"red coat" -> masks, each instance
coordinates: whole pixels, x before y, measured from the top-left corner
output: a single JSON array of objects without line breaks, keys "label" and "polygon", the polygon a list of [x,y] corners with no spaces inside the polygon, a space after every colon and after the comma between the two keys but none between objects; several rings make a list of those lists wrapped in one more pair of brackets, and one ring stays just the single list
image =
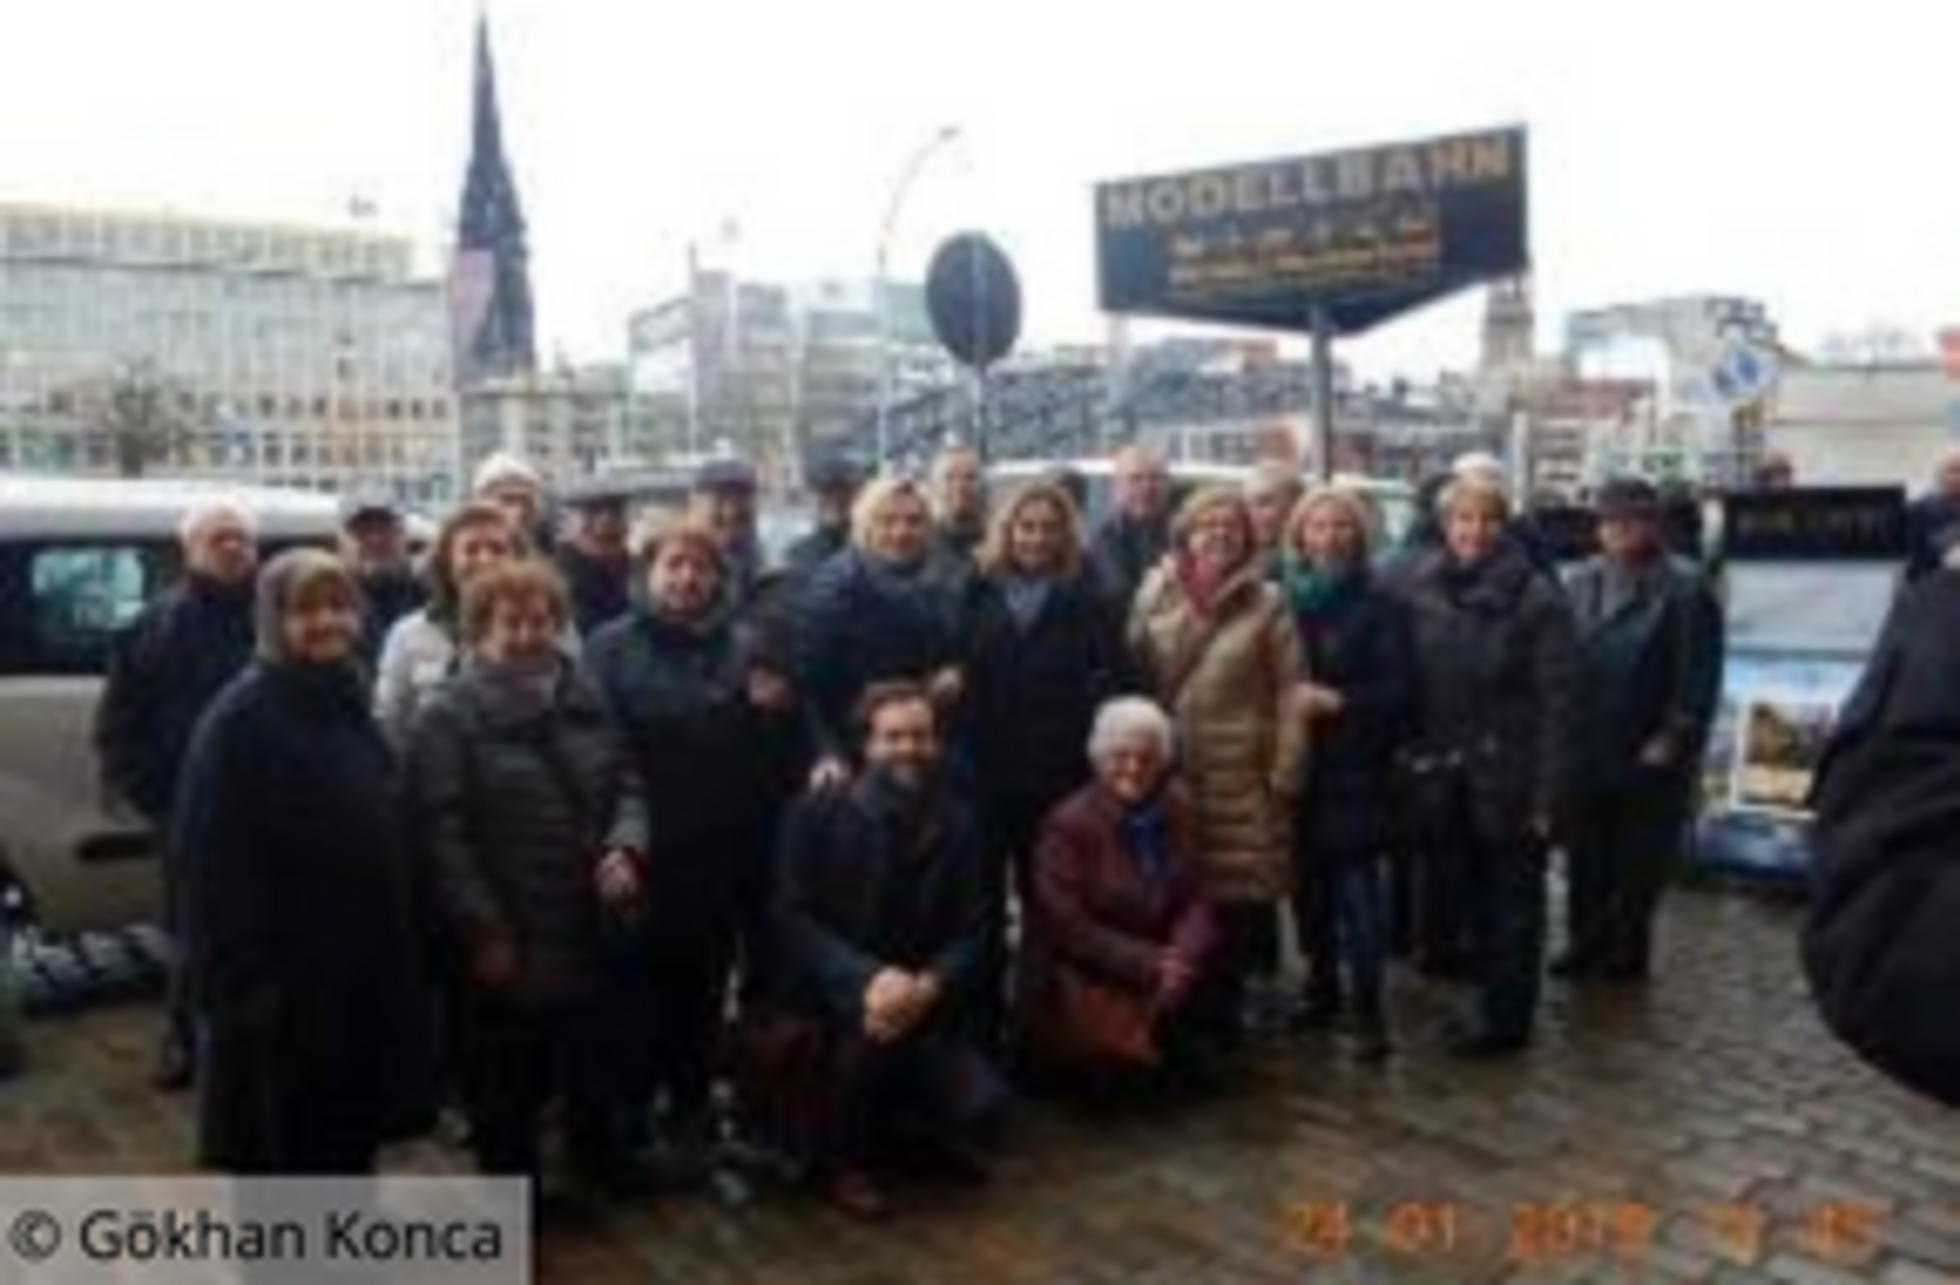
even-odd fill
[{"label": "red coat", "polygon": [[1169,799],[1171,856],[1165,876],[1153,881],[1122,843],[1120,803],[1094,784],[1070,796],[1049,815],[1037,844],[1033,870],[1034,893],[1018,973],[1018,1013],[1024,1033],[1052,1030],[1073,1020],[1064,1007],[1060,974],[1069,971],[1146,1001],[1156,994],[1159,956],[1173,948],[1202,970],[1217,937],[1217,927],[1193,862],[1191,809],[1180,792]]}]

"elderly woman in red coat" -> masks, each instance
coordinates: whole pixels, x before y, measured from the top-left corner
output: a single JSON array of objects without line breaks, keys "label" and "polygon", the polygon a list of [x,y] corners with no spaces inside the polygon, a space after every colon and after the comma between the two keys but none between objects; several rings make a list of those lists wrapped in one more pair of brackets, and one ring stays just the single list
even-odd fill
[{"label": "elderly woman in red coat", "polygon": [[1030,1072],[1085,1087],[1150,1079],[1153,1071],[1206,1079],[1210,1060],[1187,1017],[1217,935],[1194,868],[1190,808],[1172,779],[1173,732],[1170,720],[1154,702],[1124,697],[1100,707],[1088,747],[1097,779],[1061,803],[1047,818],[1034,852],[1033,891],[1017,989],[1020,1046]]}]

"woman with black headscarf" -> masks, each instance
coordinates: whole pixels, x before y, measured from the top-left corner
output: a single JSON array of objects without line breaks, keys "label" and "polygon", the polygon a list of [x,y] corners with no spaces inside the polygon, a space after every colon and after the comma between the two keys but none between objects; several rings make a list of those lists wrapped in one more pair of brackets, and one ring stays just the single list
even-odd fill
[{"label": "woman with black headscarf", "polygon": [[337,559],[304,549],[284,555],[266,568],[259,581],[256,662],[216,701],[195,735],[178,797],[172,850],[185,855],[188,962],[204,1057],[199,1086],[200,1156],[205,1164],[237,1173],[358,1174],[371,1171],[380,1145],[424,1125],[429,1104],[429,1015],[420,974],[406,835],[397,800],[391,754],[369,710],[367,687],[356,660],[360,629],[360,590]]}]

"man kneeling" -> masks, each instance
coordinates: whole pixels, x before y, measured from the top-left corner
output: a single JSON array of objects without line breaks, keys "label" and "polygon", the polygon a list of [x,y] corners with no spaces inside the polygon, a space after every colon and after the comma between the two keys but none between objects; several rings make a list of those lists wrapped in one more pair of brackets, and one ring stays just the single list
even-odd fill
[{"label": "man kneeling", "polygon": [[991,930],[981,844],[971,814],[948,790],[941,771],[938,717],[923,685],[873,685],[861,703],[865,768],[850,784],[802,798],[787,817],[781,843],[775,916],[776,957],[771,964],[765,1004],[778,1018],[802,1022],[821,1048],[802,1062],[791,1092],[815,1101],[803,1141],[832,1201],[854,1214],[877,1217],[888,1207],[872,1171],[899,1142],[924,1147],[965,1173],[981,1176],[976,1149],[990,1141],[1007,1104],[1004,1084],[980,1054],[974,1017]]}]

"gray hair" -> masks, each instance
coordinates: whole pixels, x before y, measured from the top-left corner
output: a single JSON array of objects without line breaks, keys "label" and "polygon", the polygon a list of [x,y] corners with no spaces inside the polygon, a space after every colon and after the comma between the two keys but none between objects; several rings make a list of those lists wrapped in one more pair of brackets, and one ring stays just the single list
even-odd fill
[{"label": "gray hair", "polygon": [[1485,475],[1473,473],[1459,477],[1444,488],[1438,498],[1436,510],[1439,517],[1448,518],[1458,507],[1475,503],[1494,511],[1500,521],[1509,521],[1513,514],[1513,503],[1508,490],[1501,482]]},{"label": "gray hair", "polygon": [[256,542],[258,531],[256,517],[250,508],[240,501],[225,496],[200,500],[189,508],[180,519],[177,531],[180,543],[188,548],[207,527],[222,521],[242,527],[248,537]]},{"label": "gray hair", "polygon": [[1176,738],[1172,721],[1156,702],[1140,696],[1125,696],[1106,701],[1098,710],[1088,745],[1088,754],[1092,762],[1099,762],[1121,743],[1143,736],[1154,740],[1167,761],[1176,756]]}]

